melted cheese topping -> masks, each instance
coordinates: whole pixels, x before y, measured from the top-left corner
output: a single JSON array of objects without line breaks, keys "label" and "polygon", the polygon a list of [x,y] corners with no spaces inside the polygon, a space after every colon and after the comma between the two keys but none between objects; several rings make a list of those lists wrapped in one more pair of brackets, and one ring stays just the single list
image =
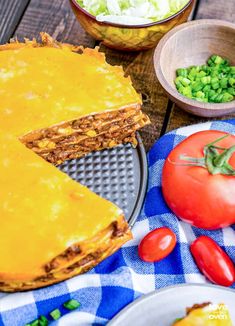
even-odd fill
[{"label": "melted cheese topping", "polygon": [[72,120],[91,113],[115,109],[130,103],[135,103],[140,101],[139,97],[130,85],[130,81],[124,77],[119,68],[110,66],[98,55],[85,54],[81,55],[73,53],[66,49],[24,47],[17,50],[0,51],[0,185],[0,214],[1,218],[0,237],[0,279],[27,279],[43,274],[42,266],[59,254],[72,244],[88,239],[106,227],[122,213],[120,209],[111,203],[99,197],[58,170],[21,144],[17,137],[29,131],[59,123],[66,120]]},{"label": "melted cheese topping", "polygon": [[140,97],[130,85],[130,80],[123,77],[123,70],[119,67],[113,67],[106,63],[101,54],[90,55],[91,50],[89,50],[82,55],[77,54],[67,49],[62,50],[54,48],[43,47],[39,48],[25,47],[17,50],[9,51],[0,51],[0,96],[1,100],[0,121],[5,121],[0,127],[7,131],[11,130],[19,135],[40,128],[45,128],[60,122],[72,120],[89,114],[118,109],[123,106],[135,103],[140,103]]}]

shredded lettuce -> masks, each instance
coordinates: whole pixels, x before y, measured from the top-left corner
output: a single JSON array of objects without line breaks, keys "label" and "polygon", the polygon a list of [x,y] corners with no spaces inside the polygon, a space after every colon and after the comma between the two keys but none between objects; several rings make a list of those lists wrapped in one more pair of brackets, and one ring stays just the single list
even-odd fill
[{"label": "shredded lettuce", "polygon": [[144,24],[158,21],[166,18],[176,13],[184,7],[190,0],[77,0],[78,4],[91,14],[96,16],[97,20],[130,25],[140,24]]}]

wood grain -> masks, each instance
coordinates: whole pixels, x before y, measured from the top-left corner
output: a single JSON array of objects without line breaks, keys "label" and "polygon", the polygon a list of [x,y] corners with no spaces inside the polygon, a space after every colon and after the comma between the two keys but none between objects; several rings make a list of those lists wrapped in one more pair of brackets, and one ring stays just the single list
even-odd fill
[{"label": "wood grain", "polygon": [[51,35],[59,41],[67,42],[73,44],[80,44],[85,46],[94,47],[95,42],[83,29],[78,22],[70,7],[68,0],[31,0],[26,12],[23,17],[21,22],[18,27],[15,34],[19,39],[23,39],[25,37],[30,38],[34,37],[38,38],[41,31],[49,33]]},{"label": "wood grain", "polygon": [[[235,23],[235,0],[226,0],[226,2],[222,1],[214,0],[201,0],[197,12],[196,19],[205,19],[209,18],[226,20]],[[184,111],[183,111],[174,105],[171,110],[169,116],[168,126],[167,127],[167,131],[178,128],[184,126],[196,123],[205,122],[209,120],[216,120],[212,119],[197,117]],[[235,117],[235,113],[218,118],[220,119],[231,118]]]},{"label": "wood grain", "polygon": [[204,19],[208,18],[213,19],[219,19],[229,21],[233,23],[235,23],[235,1],[233,0],[226,0],[222,1],[218,0],[201,0],[198,10],[196,18],[199,19]]},{"label": "wood grain", "polygon": [[6,1],[4,0],[0,0],[0,43],[4,44],[4,43],[8,42],[14,33],[15,30],[24,12],[27,7],[29,0],[23,0],[19,1],[15,0],[10,0]]}]

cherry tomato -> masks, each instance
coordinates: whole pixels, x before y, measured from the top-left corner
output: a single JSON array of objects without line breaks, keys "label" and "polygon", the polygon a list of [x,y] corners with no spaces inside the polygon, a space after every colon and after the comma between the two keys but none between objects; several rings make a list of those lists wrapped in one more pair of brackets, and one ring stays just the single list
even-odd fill
[{"label": "cherry tomato", "polygon": [[149,262],[153,262],[160,261],[171,253],[175,247],[176,243],[176,235],[170,229],[166,227],[162,227],[154,230],[147,234],[142,240],[139,245],[138,250],[139,257],[144,261]]},{"label": "cherry tomato", "polygon": [[198,267],[201,271],[210,281],[219,285],[227,286],[231,286],[235,281],[235,268],[233,263],[229,256],[222,249],[215,241],[210,238],[206,236],[200,236],[191,244],[190,249]]},{"label": "cherry tomato", "polygon": [[[174,148],[166,160],[164,165],[162,179],[162,188],[164,197],[171,210],[181,219],[199,228],[212,229],[216,229],[228,226],[235,222],[235,154],[232,150],[227,157],[228,161],[223,163],[223,168],[227,169],[225,164],[229,163],[231,168],[231,173],[227,170],[228,175],[218,172],[221,167],[222,160],[214,160],[213,156],[222,154],[222,150],[217,147],[228,149],[235,145],[235,136],[219,131],[211,130],[196,133],[187,138]],[[210,145],[210,157],[212,160],[206,162],[203,167],[197,162],[192,163],[192,158],[200,159],[203,163],[201,159],[205,159],[205,150],[208,144]],[[211,145],[215,140],[220,140],[212,145]],[[225,139],[219,139],[227,135]],[[214,175],[211,172],[211,167],[213,170]]]}]

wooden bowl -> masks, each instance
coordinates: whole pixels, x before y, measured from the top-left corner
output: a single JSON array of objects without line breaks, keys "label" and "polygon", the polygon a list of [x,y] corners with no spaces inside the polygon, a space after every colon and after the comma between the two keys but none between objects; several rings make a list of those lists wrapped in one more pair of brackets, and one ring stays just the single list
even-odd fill
[{"label": "wooden bowl", "polygon": [[224,103],[204,103],[190,99],[180,94],[177,90],[174,83],[176,76],[176,70],[179,68],[205,64],[208,59],[212,54],[216,54],[228,59],[232,65],[235,65],[235,24],[223,21],[210,19],[206,20],[201,20],[185,23],[175,28],[165,35],[159,43],[155,51],[154,58],[154,64],[157,77],[159,81],[167,93],[170,99],[174,102],[181,108],[196,115],[206,117],[216,117],[235,112],[235,101]]}]

